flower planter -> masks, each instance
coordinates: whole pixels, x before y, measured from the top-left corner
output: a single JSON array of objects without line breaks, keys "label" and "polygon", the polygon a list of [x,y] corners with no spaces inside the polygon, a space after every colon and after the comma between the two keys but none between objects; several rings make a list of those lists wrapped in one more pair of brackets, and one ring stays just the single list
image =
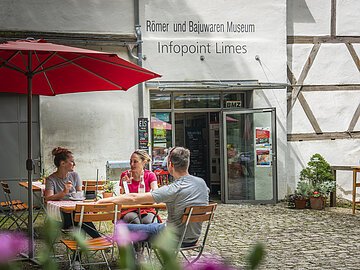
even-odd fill
[{"label": "flower planter", "polygon": [[320,196],[321,197],[310,197],[310,205],[311,209],[319,210],[323,210],[325,207],[325,198]]},{"label": "flower planter", "polygon": [[306,205],[307,199],[295,199],[295,209],[305,209],[306,207]]},{"label": "flower planter", "polygon": [[114,196],[113,195],[113,193],[111,192],[104,192],[103,194],[103,198],[106,198]]}]

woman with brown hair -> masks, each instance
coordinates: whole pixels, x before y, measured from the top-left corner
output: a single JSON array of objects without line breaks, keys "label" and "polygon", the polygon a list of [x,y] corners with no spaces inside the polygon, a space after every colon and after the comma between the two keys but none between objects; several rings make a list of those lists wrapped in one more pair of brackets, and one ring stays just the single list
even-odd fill
[{"label": "woman with brown hair", "polygon": [[[158,188],[157,179],[155,174],[145,168],[147,163],[151,162],[151,158],[149,154],[144,150],[138,149],[131,154],[130,161],[130,165],[131,169],[122,173],[120,177],[120,192],[125,193],[127,192],[132,193],[149,192]],[[122,220],[127,223],[144,224],[152,223],[156,214],[155,209],[141,209],[139,214],[137,209],[130,209],[122,211],[121,216]],[[139,219],[139,215],[141,218],[141,220]]]},{"label": "woman with brown hair", "polygon": [[[45,189],[45,201],[56,200],[70,200],[70,194],[78,191],[82,191],[82,182],[77,172],[74,171],[75,163],[73,153],[69,150],[65,148],[61,147],[57,147],[52,150],[52,154],[54,157],[54,163],[57,169],[56,171],[46,178]],[[84,222],[82,229],[89,235],[94,238],[100,237],[99,233],[96,229],[93,223],[89,222]],[[63,229],[66,230],[77,224],[73,222],[71,213],[65,213],[61,212],[63,220]]]}]

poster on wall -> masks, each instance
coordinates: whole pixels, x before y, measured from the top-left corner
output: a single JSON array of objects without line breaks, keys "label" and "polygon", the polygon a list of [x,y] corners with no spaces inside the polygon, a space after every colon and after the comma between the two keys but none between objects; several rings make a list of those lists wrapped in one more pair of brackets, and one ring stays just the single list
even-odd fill
[{"label": "poster on wall", "polygon": [[262,146],[267,147],[265,146],[270,146],[270,128],[266,127],[256,127],[256,137],[255,135],[256,141],[256,145],[257,147]]},{"label": "poster on wall", "polygon": [[259,167],[269,167],[271,166],[271,162],[270,149],[262,148],[264,149],[256,149],[256,165]]},{"label": "poster on wall", "polygon": [[270,128],[268,127],[256,127],[255,132],[256,155],[256,166],[259,167],[270,167],[271,165],[271,153],[270,132]]}]

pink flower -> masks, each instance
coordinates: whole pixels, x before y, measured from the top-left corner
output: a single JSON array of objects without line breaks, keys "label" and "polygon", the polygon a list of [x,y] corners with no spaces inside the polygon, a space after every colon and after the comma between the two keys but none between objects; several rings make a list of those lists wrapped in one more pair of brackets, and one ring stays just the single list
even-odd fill
[{"label": "pink flower", "polygon": [[[204,258],[198,261],[193,265],[191,265],[185,266],[185,270],[195,269],[200,270],[235,270],[237,269],[223,262],[221,258],[208,258],[204,259]],[[192,267],[196,266],[195,267],[195,268]]]},{"label": "pink flower", "polygon": [[16,257],[19,253],[23,252],[27,252],[28,248],[28,240],[23,234],[19,233],[5,232],[1,232],[0,235],[0,263],[5,263]]},{"label": "pink flower", "polygon": [[144,240],[148,237],[147,236],[146,234],[142,232],[132,232],[128,229],[126,224],[124,222],[120,221],[118,222],[117,222],[115,231],[113,237],[116,243],[120,246],[126,246],[134,242],[136,242]]}]

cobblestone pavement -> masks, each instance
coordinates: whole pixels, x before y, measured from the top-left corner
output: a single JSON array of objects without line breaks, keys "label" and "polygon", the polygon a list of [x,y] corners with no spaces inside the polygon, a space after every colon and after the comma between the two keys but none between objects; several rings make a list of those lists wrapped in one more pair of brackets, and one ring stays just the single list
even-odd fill
[{"label": "cobblestone pavement", "polygon": [[257,241],[265,244],[266,257],[259,269],[360,269],[360,258],[359,254],[360,246],[360,213],[353,216],[350,208],[328,208],[324,211],[306,209],[302,210],[288,209],[285,203],[274,205],[241,205],[219,204],[215,216],[215,221],[211,229],[205,253],[206,257],[218,255],[226,259],[233,265],[240,267],[245,266],[245,258],[250,249]]},{"label": "cobblestone pavement", "polygon": [[[245,257],[256,242],[264,243],[266,256],[258,270],[293,269],[360,269],[360,256],[358,256],[360,249],[360,212],[353,216],[350,208],[327,208],[323,211],[307,209],[303,210],[289,209],[285,203],[280,203],[276,205],[247,205],[223,204],[219,203],[215,215],[215,220],[211,228],[204,256],[205,260],[219,256],[223,258],[232,265],[242,269],[245,264]],[[24,264],[21,269],[35,269],[32,265]],[[69,269],[66,263],[62,269]],[[116,264],[112,265],[116,270]]]}]

